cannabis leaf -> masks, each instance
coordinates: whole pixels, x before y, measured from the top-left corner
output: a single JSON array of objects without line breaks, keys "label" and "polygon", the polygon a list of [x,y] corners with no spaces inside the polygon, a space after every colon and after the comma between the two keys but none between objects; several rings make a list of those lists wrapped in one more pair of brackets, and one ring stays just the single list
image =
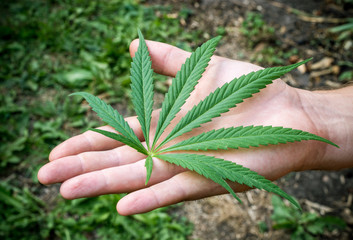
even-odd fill
[{"label": "cannabis leaf", "polygon": [[246,127],[240,126],[235,128],[233,127],[214,130],[192,137],[160,151],[160,152],[164,152],[180,150],[212,150],[234,148],[232,149],[255,147],[262,145],[266,146],[270,144],[275,144],[307,140],[315,140],[322,141],[337,147],[339,147],[330,141],[316,135],[303,131],[289,128],[266,126],[248,126]]},{"label": "cannabis leaf", "polygon": [[151,177],[153,166],[153,157],[186,168],[214,181],[226,189],[236,198],[240,201],[226,181],[236,182],[275,193],[287,199],[296,207],[300,208],[299,204],[291,197],[270,181],[253,171],[233,162],[206,155],[182,153],[167,153],[173,151],[201,151],[234,148],[245,148],[307,140],[321,141],[337,147],[337,145],[326,139],[308,132],[289,128],[266,126],[244,126],[225,128],[205,132],[165,148],[162,148],[167,142],[192,130],[206,123],[235,107],[245,99],[251,97],[279,77],[305,63],[310,59],[289,66],[268,68],[247,74],[235,79],[218,88],[195,106],[180,120],[167,136],[158,143],[164,131],[179,112],[201,77],[209,63],[220,37],[213,38],[202,45],[188,58],[174,78],[162,106],[152,145],[150,147],[150,132],[153,101],[153,84],[151,62],[147,46],[141,33],[138,29],[139,41],[139,46],[132,63],[131,74],[132,101],[148,148],[144,147],[129,125],[118,112],[98,98],[90,94],[81,92],[71,94],[83,96],[102,120],[114,128],[118,133],[95,129],[90,129],[123,143],[146,155],[145,165],[146,169],[146,185]]},{"label": "cannabis leaf", "polygon": [[[120,113],[107,104],[99,98],[88,93],[82,92],[78,92],[70,95],[70,96],[77,95],[84,97],[89,104],[92,108],[102,120],[108,124],[121,134],[119,138],[121,139],[126,139],[126,141],[124,140],[122,142],[137,150],[142,153],[146,154],[147,152],[144,147],[131,128]],[[113,135],[109,135],[110,138]]]},{"label": "cannabis leaf", "polygon": [[147,152],[145,148],[141,145],[138,145],[130,140],[130,139],[123,136],[119,134],[114,133],[109,131],[98,129],[94,129],[90,128],[89,130],[96,132],[113,139],[123,143],[131,147],[136,149],[138,151],[144,154],[147,154]]},{"label": "cannabis leaf", "polygon": [[179,70],[172,82],[173,83],[165,97],[165,99],[162,105],[162,110],[160,114],[153,145],[154,146],[161,135],[165,129],[174,118],[176,114],[180,111],[180,109],[190,95],[201,76],[207,66],[214,51],[216,46],[220,39],[220,37],[216,37],[206,42],[193,53],[191,55],[185,62],[182,66],[180,72]]},{"label": "cannabis leaf", "polygon": [[236,196],[234,192],[224,180],[229,180],[241,184],[245,184],[250,187],[254,187],[278,194],[288,200],[297,207],[300,208],[299,204],[290,196],[281,190],[279,187],[255,172],[249,169],[235,163],[221,159],[210,156],[194,154],[165,154],[161,155],[157,155],[157,157],[168,162],[175,164],[194,171],[210,179],[219,184],[228,190],[233,196],[239,200]]},{"label": "cannabis leaf", "polygon": [[153,165],[153,161],[152,156],[148,155],[145,162],[145,166],[147,171],[145,184],[146,186],[151,176]]},{"label": "cannabis leaf", "polygon": [[153,104],[153,82],[152,75],[153,71],[151,67],[151,63],[149,53],[145,42],[142,33],[138,29],[139,41],[139,47],[133,59],[131,70],[131,78],[132,100],[138,119],[140,123],[141,127],[148,149],[150,148],[149,143],[149,135],[151,119]]}]

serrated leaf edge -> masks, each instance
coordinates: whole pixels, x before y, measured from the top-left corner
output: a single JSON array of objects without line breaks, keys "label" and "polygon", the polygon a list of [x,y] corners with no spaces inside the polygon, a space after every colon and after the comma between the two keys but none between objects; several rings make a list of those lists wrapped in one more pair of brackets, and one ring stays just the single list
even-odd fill
[{"label": "serrated leaf edge", "polygon": [[175,117],[180,110],[198,82],[206,68],[212,56],[216,46],[220,39],[220,36],[212,39],[208,41],[198,48],[191,55],[185,62],[177,73],[175,77],[172,82],[172,84],[167,93],[164,100],[157,125],[156,131],[153,143],[153,147],[155,146],[158,140],[166,128]]},{"label": "serrated leaf edge", "polygon": [[[182,163],[189,163],[190,165],[190,158],[199,162],[204,161],[207,166],[212,169],[213,173],[217,174],[217,178],[221,177],[220,178],[224,180],[229,180],[233,182],[237,182],[240,184],[244,184],[250,187],[254,187],[278,194],[280,196],[285,198],[300,210],[301,208],[298,202],[292,197],[286,193],[276,185],[269,180],[260,175],[256,172],[249,169],[233,162],[211,156],[195,154],[187,154],[183,153],[177,154],[170,154],[169,153],[155,156],[158,158],[174,164],[179,165],[183,167]],[[213,180],[213,176],[209,176],[193,165],[192,170],[197,172],[197,173]],[[240,177],[236,177],[235,174],[240,174]],[[178,157],[180,160],[175,161]],[[243,172],[247,172],[245,174],[239,172]],[[218,184],[218,179],[216,179],[215,183],[216,181]],[[214,162],[218,162],[214,165],[213,164]],[[187,158],[189,161],[185,161]],[[237,169],[234,171],[235,167]],[[191,169],[187,167],[185,168]]]},{"label": "serrated leaf edge", "polygon": [[216,130],[212,130],[177,143],[163,150],[159,151],[159,153],[163,153],[171,151],[190,150],[212,150],[223,149],[225,150],[231,148],[235,149],[242,148],[257,147],[261,145],[265,146],[270,145],[275,145],[281,143],[309,140],[315,140],[324,142],[332,145],[338,147],[336,144],[326,139],[311,133],[304,131],[290,128],[267,126],[241,126],[237,127],[223,128]]},{"label": "serrated leaf edge", "polygon": [[132,100],[137,116],[137,118],[140,123],[143,134],[144,135],[148,150],[150,149],[149,138],[152,111],[153,109],[153,79],[152,77],[153,71],[151,67],[152,65],[147,46],[143,36],[140,30],[138,30],[139,40],[139,44],[138,49],[133,58],[130,71],[131,71],[131,83],[132,95],[131,93]]},{"label": "serrated leaf edge", "polygon": [[141,146],[137,145],[128,138],[120,134],[115,133],[108,131],[100,129],[95,129],[92,128],[88,129],[88,130],[96,132],[101,134],[105,136],[121,142],[133,148],[139,152],[143,154],[147,155],[148,153],[145,148],[141,148]]},{"label": "serrated leaf edge", "polygon": [[[89,93],[83,92],[77,92],[69,95],[70,96],[80,96],[86,99],[86,100],[92,108],[93,112],[94,110],[100,118],[107,123],[122,135],[129,139],[130,141],[135,143],[138,146],[143,149],[144,147],[132,129],[120,113],[109,105],[99,98]],[[109,117],[109,119],[105,118],[103,115],[103,118],[99,112],[100,111],[101,111]]]},{"label": "serrated leaf edge", "polygon": [[153,165],[153,160],[152,156],[148,155],[145,161],[146,174],[146,178],[145,185],[147,185],[150,179],[152,173]]}]

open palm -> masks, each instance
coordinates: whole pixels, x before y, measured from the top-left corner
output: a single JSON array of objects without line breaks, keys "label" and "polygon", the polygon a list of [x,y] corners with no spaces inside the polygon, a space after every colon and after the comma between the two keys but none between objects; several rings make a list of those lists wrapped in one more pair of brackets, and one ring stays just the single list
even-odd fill
[{"label": "open palm", "polygon": [[[144,212],[160,207],[186,200],[190,200],[225,193],[225,189],[217,184],[195,173],[154,158],[153,172],[149,184],[145,186],[146,173],[144,155],[131,148],[111,139],[94,132],[89,131],[85,133],[67,140],[54,149],[50,155],[50,162],[39,171],[38,178],[44,184],[62,182],[61,193],[64,197],[70,199],[94,196],[111,193],[131,192],[127,196],[120,200],[117,207],[120,214],[126,215]],[[296,89],[290,87],[281,80],[277,80],[266,88],[230,111],[192,131],[171,141],[167,146],[173,143],[210,130],[235,126],[262,125],[282,126],[307,131],[315,134],[319,134],[313,120],[308,116],[302,102],[309,98],[310,92]],[[325,151],[312,151],[312,149],[322,149],[326,146],[322,143],[311,141],[308,142],[247,149],[207,151],[205,154],[236,162],[257,172],[270,180],[274,180],[292,171],[304,169],[305,162],[308,158],[314,161]],[[235,78],[261,68],[255,65],[219,57],[213,57],[209,66],[190,97],[165,132],[168,133],[192,107],[207,96],[212,91]],[[151,55],[154,71],[165,75],[174,76],[190,53],[165,44],[150,41],[147,43]],[[143,141],[143,135],[136,117],[126,119],[139,138]],[[157,123],[159,110],[153,113],[151,128],[152,139]],[[238,184],[230,184],[235,191],[244,191],[248,187]],[[130,49],[133,56],[137,48],[138,41],[133,41]],[[114,131],[110,126],[100,128],[110,131]]]}]

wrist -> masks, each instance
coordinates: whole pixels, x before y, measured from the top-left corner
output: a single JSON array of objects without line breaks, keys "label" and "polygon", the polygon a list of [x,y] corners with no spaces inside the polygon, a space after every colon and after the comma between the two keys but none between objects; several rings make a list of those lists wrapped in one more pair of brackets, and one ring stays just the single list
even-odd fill
[{"label": "wrist", "polygon": [[315,147],[313,150],[314,155],[310,159],[306,159],[302,170],[318,169],[325,170],[337,170],[339,169],[353,167],[353,86],[336,90],[324,91],[316,91],[312,92],[303,90],[298,90],[302,104],[303,109],[307,114],[313,124],[315,131],[313,133],[325,138],[337,144],[340,148],[337,148],[331,145],[319,142],[315,143]]}]

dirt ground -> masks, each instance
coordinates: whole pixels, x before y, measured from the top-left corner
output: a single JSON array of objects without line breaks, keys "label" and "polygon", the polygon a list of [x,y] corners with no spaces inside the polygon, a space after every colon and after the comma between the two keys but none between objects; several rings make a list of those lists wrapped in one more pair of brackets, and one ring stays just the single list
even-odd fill
[{"label": "dirt ground", "polygon": [[[294,1],[282,0],[278,1],[260,0],[249,1],[225,0],[175,1],[177,0],[157,1],[150,0],[145,4],[161,4],[172,5],[176,13],[183,8],[191,9],[191,13],[183,23],[187,30],[203,30],[205,37],[217,35],[219,27],[225,29],[226,33],[216,53],[221,56],[249,61],[265,47],[277,43],[277,49],[287,52],[294,48],[298,50],[297,54],[290,57],[288,63],[303,58],[313,57],[312,63],[305,69],[297,70],[282,79],[290,85],[310,90],[339,88],[345,83],[338,80],[338,75],[345,69],[337,64],[341,61],[353,61],[352,40],[339,44],[332,40],[327,29],[337,25],[343,19],[353,15],[353,8],[344,9],[331,1],[312,0],[302,1],[298,0]],[[246,193],[239,194],[244,204],[239,203],[229,195],[214,197],[186,203],[180,210],[180,214],[187,216],[195,225],[192,239],[224,239],[290,239],[290,234],[281,230],[272,230],[271,214],[273,209],[271,203],[271,194],[258,190],[253,190]],[[310,171],[291,174],[277,181],[284,190],[298,199],[305,211],[315,212],[322,215],[331,215],[341,217],[347,224],[347,228],[343,231],[338,231],[322,235],[317,239],[353,239],[353,207],[352,203],[353,191],[353,169],[334,172],[322,171]],[[250,48],[240,32],[241,25],[248,11],[262,13],[267,24],[275,28],[275,39],[264,39]],[[265,232],[260,232],[259,222],[264,222],[269,230]]]}]

